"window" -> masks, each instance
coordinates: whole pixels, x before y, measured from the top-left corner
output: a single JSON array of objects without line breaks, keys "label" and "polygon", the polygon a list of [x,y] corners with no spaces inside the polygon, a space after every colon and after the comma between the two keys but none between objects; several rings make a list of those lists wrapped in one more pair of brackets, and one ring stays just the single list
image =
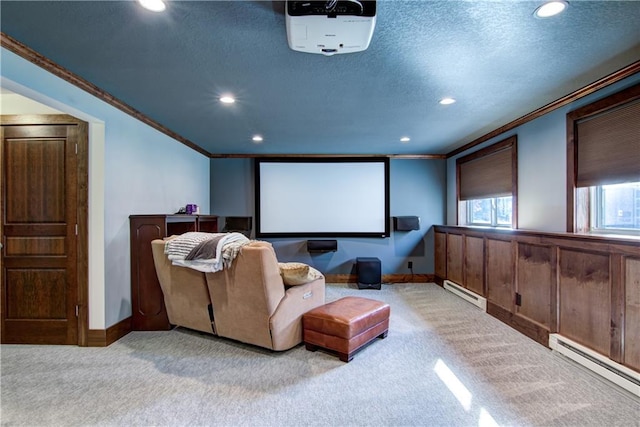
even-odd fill
[{"label": "window", "polygon": [[516,213],[517,181],[517,137],[513,136],[504,140],[466,156],[457,159],[458,215],[458,223],[468,225],[517,228]]},{"label": "window", "polygon": [[567,231],[613,233],[632,235],[640,235],[640,137],[640,83],[629,88],[570,112],[567,116],[567,175],[568,194],[567,209]]},{"label": "window", "polygon": [[640,234],[640,182],[628,183],[609,185],[595,186],[589,188],[590,208],[590,217],[591,231],[612,233],[635,234]]},{"label": "window", "polygon": [[480,199],[466,200],[466,206],[467,216],[466,221],[467,225],[489,226],[498,227],[511,227],[512,223],[512,195],[505,197],[497,197]]}]

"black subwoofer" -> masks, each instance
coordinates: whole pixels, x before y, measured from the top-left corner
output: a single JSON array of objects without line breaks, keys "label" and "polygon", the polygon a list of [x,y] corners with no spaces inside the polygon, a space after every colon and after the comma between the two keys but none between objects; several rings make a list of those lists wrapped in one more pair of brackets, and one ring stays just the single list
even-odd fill
[{"label": "black subwoofer", "polygon": [[356,259],[357,283],[359,289],[381,289],[381,263],[380,259],[373,257],[359,257]]}]

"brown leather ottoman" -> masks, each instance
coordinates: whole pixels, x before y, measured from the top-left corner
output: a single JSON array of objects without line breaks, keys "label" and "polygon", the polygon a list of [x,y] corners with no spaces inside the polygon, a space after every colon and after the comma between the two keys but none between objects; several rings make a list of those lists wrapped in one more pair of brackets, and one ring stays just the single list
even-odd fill
[{"label": "brown leather ottoman", "polygon": [[316,351],[319,347],[337,353],[341,361],[348,362],[352,359],[355,352],[378,337],[385,338],[388,332],[390,311],[390,306],[386,303],[366,298],[349,296],[316,308],[304,314],[302,318],[303,322],[303,340],[307,350]]}]

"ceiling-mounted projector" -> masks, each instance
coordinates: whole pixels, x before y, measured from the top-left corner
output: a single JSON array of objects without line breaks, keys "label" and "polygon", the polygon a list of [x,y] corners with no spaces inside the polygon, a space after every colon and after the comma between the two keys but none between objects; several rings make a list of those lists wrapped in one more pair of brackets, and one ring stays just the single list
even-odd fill
[{"label": "ceiling-mounted projector", "polygon": [[286,5],[286,25],[288,44],[292,50],[310,53],[329,55],[358,52],[367,49],[371,40],[376,20],[376,1],[340,0],[316,1],[297,1],[287,0]]}]

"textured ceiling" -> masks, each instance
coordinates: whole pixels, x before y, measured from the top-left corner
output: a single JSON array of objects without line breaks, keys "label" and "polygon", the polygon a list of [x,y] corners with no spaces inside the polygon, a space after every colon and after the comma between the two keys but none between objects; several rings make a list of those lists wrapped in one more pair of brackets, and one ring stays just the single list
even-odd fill
[{"label": "textured ceiling", "polygon": [[[164,14],[145,11],[134,1],[5,1],[0,2],[1,30],[10,36],[132,106],[156,122],[214,154],[444,154],[565,95],[640,59],[640,1],[573,1],[563,14],[543,21],[531,15],[540,2],[508,1],[419,1],[385,0],[377,2],[377,25],[368,51],[328,57],[291,51],[287,44],[283,1],[170,1]],[[229,107],[219,103],[217,97],[230,91],[238,101]],[[439,98],[452,95],[459,102],[448,106],[438,105]],[[258,133],[265,137],[261,144],[252,143],[251,136]],[[411,142],[400,143],[401,136],[410,136]]]}]

